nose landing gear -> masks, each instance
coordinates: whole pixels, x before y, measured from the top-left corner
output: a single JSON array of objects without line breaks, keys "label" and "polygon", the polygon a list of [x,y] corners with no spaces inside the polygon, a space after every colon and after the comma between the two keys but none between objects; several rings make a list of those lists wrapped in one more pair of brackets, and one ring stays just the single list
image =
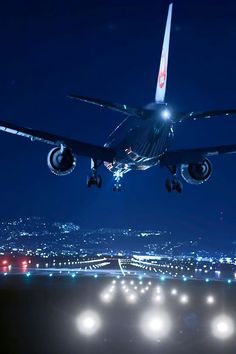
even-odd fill
[{"label": "nose landing gear", "polygon": [[121,191],[121,183],[120,181],[123,176],[123,172],[122,172],[118,170],[119,171],[114,172],[113,174],[114,182],[113,191]]}]

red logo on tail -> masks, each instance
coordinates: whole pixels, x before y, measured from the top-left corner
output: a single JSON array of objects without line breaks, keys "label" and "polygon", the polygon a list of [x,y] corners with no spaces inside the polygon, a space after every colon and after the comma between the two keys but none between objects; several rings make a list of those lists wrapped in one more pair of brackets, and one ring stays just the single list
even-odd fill
[{"label": "red logo on tail", "polygon": [[167,74],[166,67],[166,58],[165,53],[163,53],[161,59],[160,68],[158,78],[158,83],[160,88],[162,89],[164,87],[166,79]]}]

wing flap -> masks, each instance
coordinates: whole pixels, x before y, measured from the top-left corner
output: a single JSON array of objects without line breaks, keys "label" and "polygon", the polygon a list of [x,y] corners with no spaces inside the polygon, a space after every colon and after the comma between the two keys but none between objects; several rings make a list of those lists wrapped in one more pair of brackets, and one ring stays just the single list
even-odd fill
[{"label": "wing flap", "polygon": [[31,139],[31,141],[38,141],[49,144],[59,146],[62,144],[72,149],[74,153],[79,154],[77,155],[93,158],[97,160],[100,160],[109,162],[113,162],[115,155],[114,151],[108,148],[87,143],[53,134],[29,128],[21,127],[5,121],[0,121],[0,130],[8,133],[18,135],[27,138]]}]

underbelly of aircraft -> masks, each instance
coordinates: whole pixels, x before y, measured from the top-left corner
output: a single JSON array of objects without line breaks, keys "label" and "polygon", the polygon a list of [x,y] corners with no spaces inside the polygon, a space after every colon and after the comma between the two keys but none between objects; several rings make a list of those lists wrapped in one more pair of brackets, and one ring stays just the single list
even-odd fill
[{"label": "underbelly of aircraft", "polygon": [[[132,129],[128,132],[123,140],[121,140],[119,144],[113,147],[116,152],[116,157],[113,163],[104,163],[107,169],[112,172],[121,171],[125,173],[131,170],[145,170],[153,166],[158,164],[161,156],[165,153],[173,136],[173,131],[171,127],[165,124],[157,133],[152,127],[148,129]],[[104,146],[109,146],[109,143]]]},{"label": "underbelly of aircraft", "polygon": [[163,152],[161,154],[149,156],[141,156],[135,152],[133,152],[130,148],[126,148],[128,149],[125,149],[125,156],[121,159],[116,160],[112,163],[105,162],[104,164],[107,169],[111,172],[113,173],[118,170],[123,172],[124,173],[125,173],[131,170],[145,170],[159,163],[159,159]]}]

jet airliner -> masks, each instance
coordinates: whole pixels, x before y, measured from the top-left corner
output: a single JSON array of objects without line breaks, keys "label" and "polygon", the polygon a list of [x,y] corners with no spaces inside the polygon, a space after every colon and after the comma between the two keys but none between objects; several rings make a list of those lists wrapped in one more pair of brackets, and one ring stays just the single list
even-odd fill
[{"label": "jet airliner", "polygon": [[76,155],[91,158],[91,172],[87,179],[87,186],[90,187],[94,185],[101,189],[102,183],[101,177],[97,172],[102,163],[114,175],[114,191],[121,191],[121,178],[129,171],[145,170],[158,165],[167,168],[170,172],[172,177],[166,180],[165,186],[168,192],[175,191],[181,194],[183,187],[182,182],[177,177],[177,171],[187,183],[198,185],[208,180],[212,172],[212,165],[208,157],[215,154],[236,153],[236,144],[175,150],[170,149],[174,136],[174,128],[177,123],[183,123],[187,120],[195,120],[220,116],[236,115],[236,109],[215,110],[202,112],[173,112],[165,101],[169,47],[173,3],[169,6],[156,88],[155,101],[139,108],[131,107],[125,104],[118,104],[73,94],[68,97],[110,109],[125,114],[125,118],[120,124],[110,135],[104,146],[99,146],[33,129],[17,126],[5,121],[0,121],[0,130],[31,139],[33,141],[40,141],[54,146],[48,154],[47,161],[50,171],[59,176],[63,176],[72,172],[76,165]]}]

